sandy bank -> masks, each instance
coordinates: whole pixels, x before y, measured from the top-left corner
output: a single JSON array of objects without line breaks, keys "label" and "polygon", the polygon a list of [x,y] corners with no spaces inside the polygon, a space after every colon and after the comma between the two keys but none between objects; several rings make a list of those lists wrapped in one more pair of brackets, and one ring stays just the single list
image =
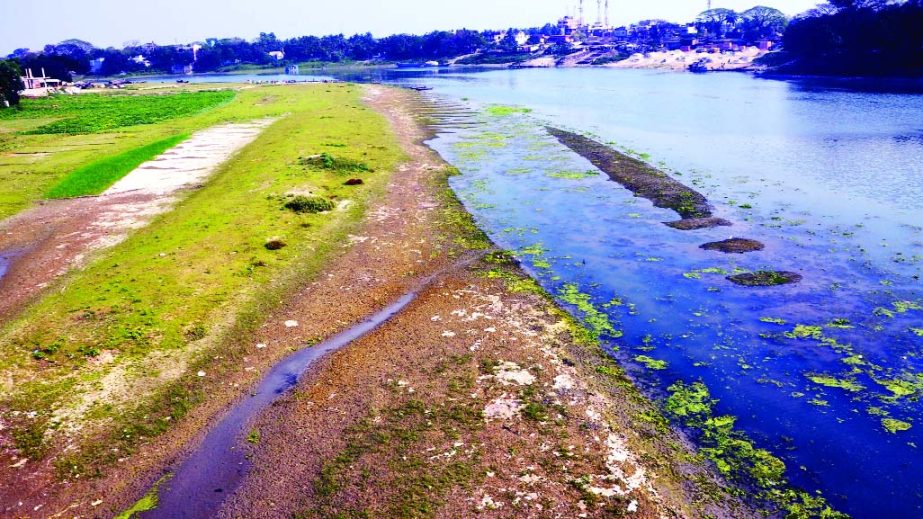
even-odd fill
[{"label": "sandy bank", "polygon": [[642,54],[635,54],[625,60],[603,66],[610,68],[628,68],[655,69],[677,71],[685,71],[694,63],[704,60],[705,67],[709,70],[742,70],[753,66],[753,60],[767,53],[754,47],[747,47],[740,51],[721,53],[708,53],[686,52],[678,50],[673,51],[653,52]]}]

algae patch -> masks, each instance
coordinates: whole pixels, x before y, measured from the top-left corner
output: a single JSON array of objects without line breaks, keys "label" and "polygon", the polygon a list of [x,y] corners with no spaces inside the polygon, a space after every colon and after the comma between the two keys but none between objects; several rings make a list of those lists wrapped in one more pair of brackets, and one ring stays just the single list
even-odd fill
[{"label": "algae patch", "polygon": [[890,433],[894,434],[911,429],[912,425],[909,423],[901,420],[890,418],[883,418],[881,421],[884,428]]},{"label": "algae patch", "polygon": [[138,501],[130,508],[115,516],[115,519],[131,519],[144,512],[154,510],[157,506],[159,499],[159,490],[162,484],[169,480],[173,474],[168,474],[158,480],[147,494]]}]

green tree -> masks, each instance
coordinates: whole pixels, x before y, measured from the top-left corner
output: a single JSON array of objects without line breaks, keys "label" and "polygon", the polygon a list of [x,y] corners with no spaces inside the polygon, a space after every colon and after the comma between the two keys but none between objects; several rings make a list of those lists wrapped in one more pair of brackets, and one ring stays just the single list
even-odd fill
[{"label": "green tree", "polygon": [[700,31],[704,31],[708,36],[724,37],[736,28],[740,20],[740,16],[734,11],[730,9],[720,8],[716,8],[700,13],[696,19],[696,23]]},{"label": "green tree", "polygon": [[0,108],[7,106],[15,106],[19,104],[20,98],[19,92],[24,90],[24,85],[21,79],[21,70],[19,66],[15,61],[9,60],[0,60]]},{"label": "green tree", "polygon": [[762,38],[777,38],[783,34],[788,21],[785,15],[777,9],[763,6],[756,6],[741,13],[740,16],[743,21],[743,26],[745,37],[750,40],[754,40]]}]

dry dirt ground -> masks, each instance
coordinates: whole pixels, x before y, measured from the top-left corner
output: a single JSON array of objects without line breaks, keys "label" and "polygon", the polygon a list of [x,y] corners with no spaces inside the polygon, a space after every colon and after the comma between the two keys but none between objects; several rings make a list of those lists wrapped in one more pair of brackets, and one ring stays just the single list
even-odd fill
[{"label": "dry dirt ground", "polygon": [[194,189],[236,152],[255,139],[272,120],[264,120],[246,124],[230,124],[218,126],[196,133],[187,140],[134,170],[100,195],[64,200],[49,201],[0,222],[0,250],[18,251],[7,272],[0,280],[0,321],[12,316],[56,278],[70,269],[81,265],[89,254],[114,245],[125,239],[130,231],[144,226],[156,216],[170,210],[183,190]]},{"label": "dry dirt ground", "polygon": [[[297,389],[263,415],[255,427],[252,472],[221,512],[221,517],[598,517],[602,516],[659,517],[701,517],[705,510],[718,516],[746,516],[734,503],[714,501],[703,488],[685,484],[676,474],[685,468],[653,462],[681,447],[670,431],[652,432],[649,425],[628,431],[626,417],[652,410],[639,402],[637,392],[596,373],[601,365],[617,372],[592,346],[574,344],[571,321],[531,287],[515,266],[484,262],[448,270],[404,311],[375,331],[329,357],[308,372]],[[369,102],[391,120],[410,159],[395,182],[416,181],[419,191],[417,209],[426,225],[405,227],[399,240],[384,244],[388,250],[418,247],[421,258],[437,257],[419,264],[425,272],[444,265],[445,258],[432,250],[438,225],[423,210],[440,202],[426,175],[441,162],[421,141],[423,132],[409,116],[405,95],[389,91],[372,96]],[[285,317],[302,322],[316,320],[316,305],[307,299],[288,308]],[[266,341],[279,341],[281,329],[267,330]],[[696,477],[715,483],[700,470]]]},{"label": "dry dirt ground", "polygon": [[321,275],[307,282],[268,317],[256,335],[229,345],[208,377],[211,397],[168,432],[92,481],[52,482],[48,469],[16,483],[36,485],[21,505],[4,513],[16,517],[109,517],[129,507],[197,444],[207,428],[271,366],[290,352],[342,331],[392,302],[428,275],[444,271],[408,308],[377,330],[318,363],[307,372],[296,389],[270,408],[254,423],[249,446],[253,467],[239,489],[228,497],[219,515],[225,517],[691,517],[752,517],[752,513],[725,494],[715,478],[691,459],[689,450],[596,346],[574,342],[572,321],[544,298],[513,264],[480,261],[467,265],[457,262],[469,246],[456,200],[446,193],[444,162],[421,142],[426,134],[412,114],[417,102],[412,93],[370,86],[366,102],[389,119],[408,157],[393,177],[384,195],[371,205],[365,222]]}]

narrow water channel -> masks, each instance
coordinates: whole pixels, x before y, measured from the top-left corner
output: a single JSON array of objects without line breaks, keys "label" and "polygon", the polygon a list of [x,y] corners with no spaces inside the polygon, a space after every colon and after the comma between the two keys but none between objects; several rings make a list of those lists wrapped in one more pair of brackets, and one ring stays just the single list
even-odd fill
[{"label": "narrow water channel", "polygon": [[374,331],[400,312],[416,299],[420,293],[448,270],[466,266],[479,256],[475,253],[461,257],[449,266],[419,281],[417,285],[392,303],[361,322],[316,345],[304,348],[290,355],[272,367],[250,396],[233,405],[220,421],[212,427],[191,454],[180,463],[159,488],[157,505],[155,509],[139,514],[143,518],[193,519],[214,517],[224,501],[239,485],[246,475],[250,466],[245,453],[246,438],[259,414],[297,385],[300,378],[315,362]]}]

